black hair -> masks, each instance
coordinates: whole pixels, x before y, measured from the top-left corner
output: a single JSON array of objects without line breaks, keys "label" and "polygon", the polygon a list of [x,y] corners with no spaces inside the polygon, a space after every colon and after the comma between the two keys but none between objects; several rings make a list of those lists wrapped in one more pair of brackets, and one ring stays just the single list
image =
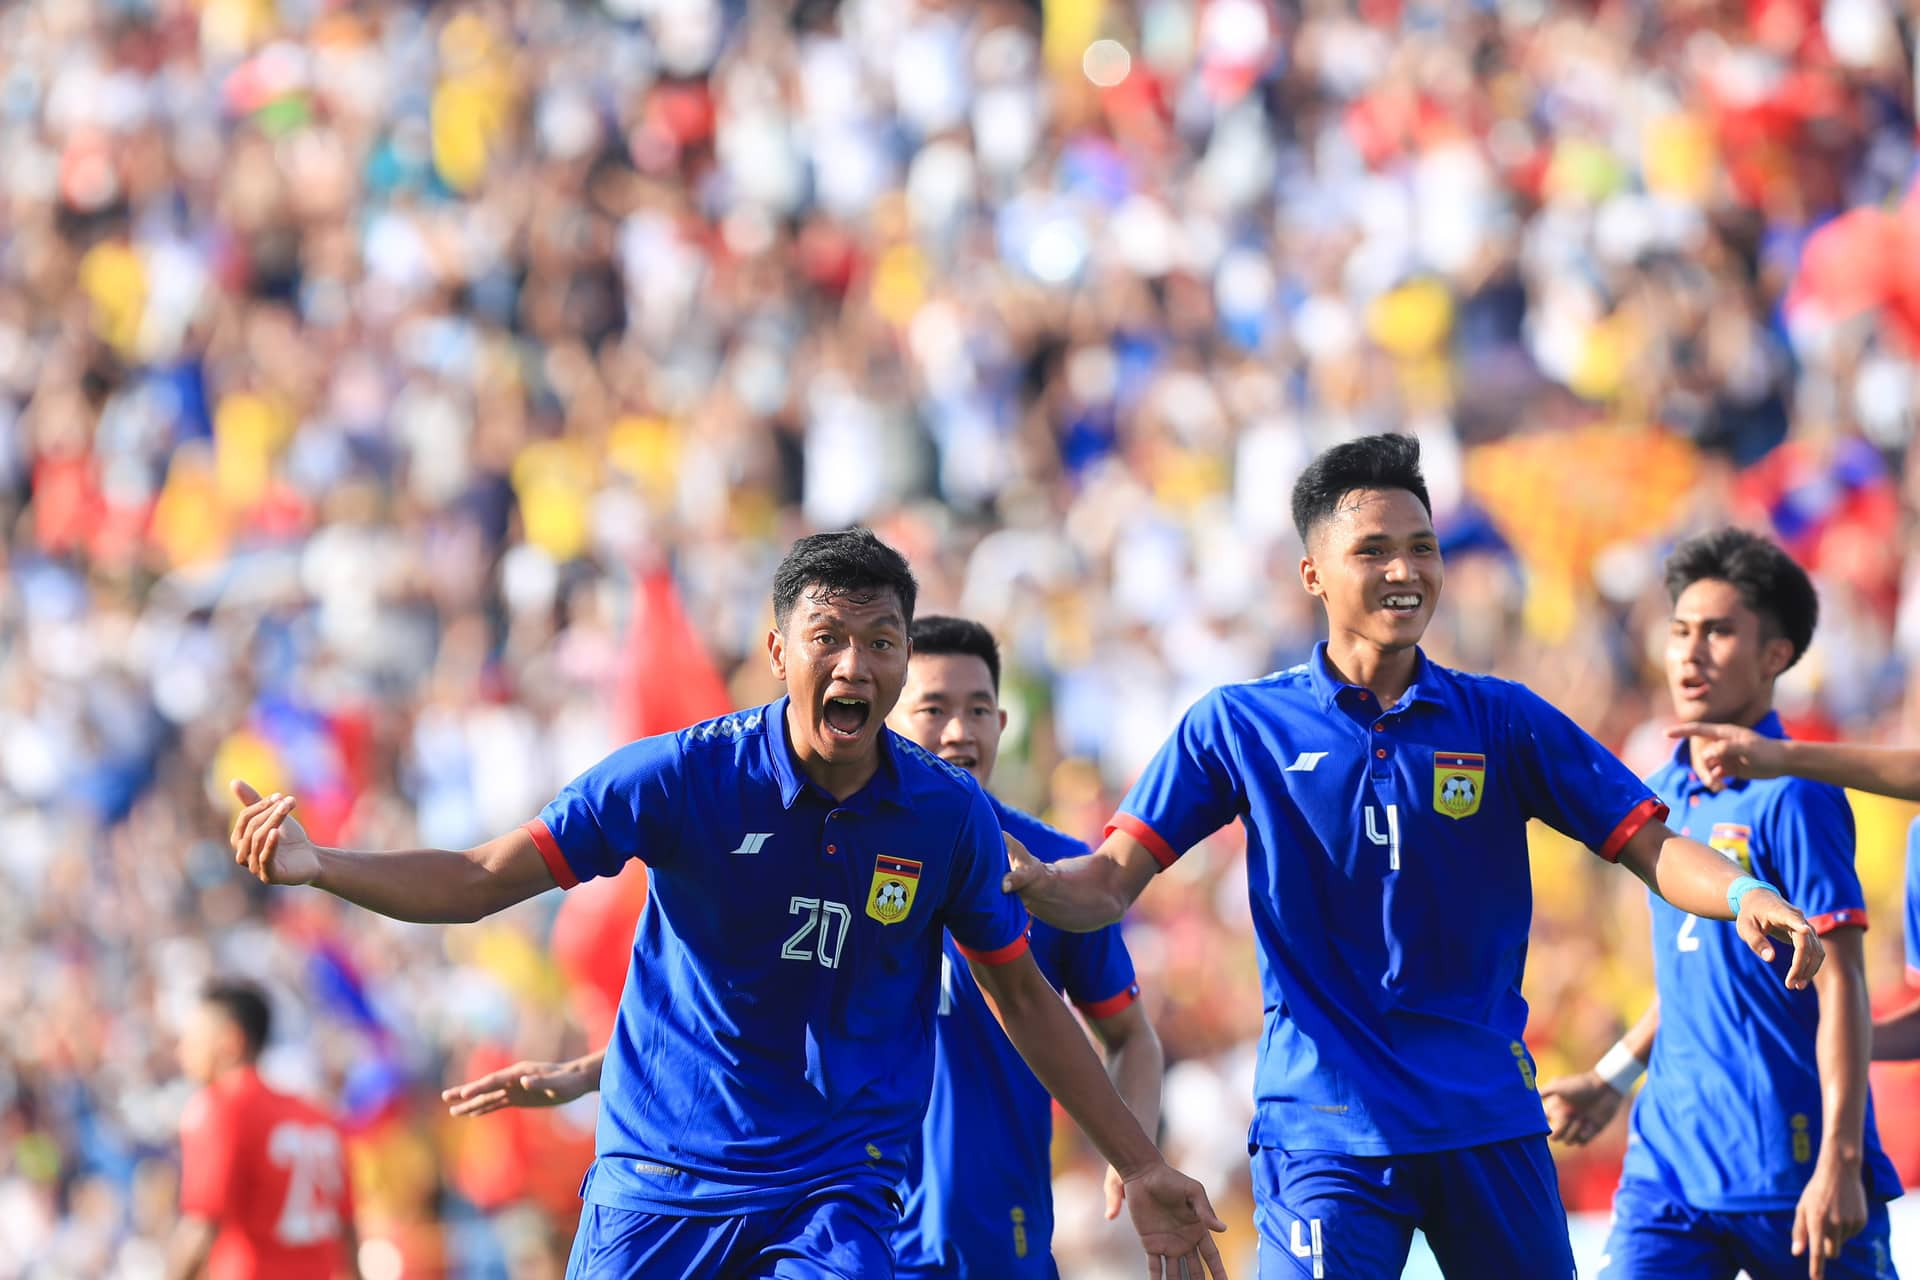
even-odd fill
[{"label": "black hair", "polygon": [[888,590],[896,596],[905,622],[911,625],[918,586],[905,558],[864,527],[842,531],[809,535],[796,540],[775,570],[772,597],[776,626],[783,631],[799,598],[811,588],[819,588],[825,598],[843,597],[863,603]]},{"label": "black hair", "polygon": [[219,979],[208,982],[201,992],[201,999],[207,1004],[215,1007],[240,1030],[245,1043],[247,1060],[252,1061],[258,1058],[269,1037],[272,1019],[270,1005],[264,993],[252,983],[231,979]]},{"label": "black hair", "polygon": [[1415,437],[1397,434],[1375,434],[1348,441],[1324,450],[1303,470],[1292,491],[1292,516],[1302,543],[1307,541],[1313,528],[1333,514],[1346,494],[1362,489],[1402,489],[1414,494],[1431,518],[1432,505],[1420,466],[1420,445]]},{"label": "black hair", "polygon": [[1793,650],[1789,668],[1798,661],[1809,645],[1818,620],[1818,595],[1808,574],[1786,551],[1767,538],[1740,528],[1726,527],[1692,537],[1677,545],[1665,561],[1665,585],[1674,604],[1691,584],[1704,580],[1724,581],[1736,589],[1743,603],[1758,615],[1764,629],[1789,641]]},{"label": "black hair", "polygon": [[1000,657],[997,643],[992,634],[985,626],[973,620],[941,615],[930,615],[913,622],[909,632],[913,655],[920,656],[957,655],[979,657],[987,667],[996,694],[1000,684]]}]

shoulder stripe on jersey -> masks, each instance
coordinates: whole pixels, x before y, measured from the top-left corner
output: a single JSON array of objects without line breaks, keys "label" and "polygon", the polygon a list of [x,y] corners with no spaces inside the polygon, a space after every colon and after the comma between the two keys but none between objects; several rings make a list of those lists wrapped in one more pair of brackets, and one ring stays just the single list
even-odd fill
[{"label": "shoulder stripe on jersey", "polygon": [[1623,818],[1596,853],[1607,862],[1616,862],[1625,845],[1650,822],[1663,821],[1670,815],[1668,806],[1655,797],[1648,797],[1637,805]]},{"label": "shoulder stripe on jersey", "polygon": [[1139,999],[1140,985],[1136,982],[1114,995],[1102,1000],[1086,1003],[1077,1003],[1076,1007],[1088,1018],[1099,1019],[1114,1016],[1133,1004]]},{"label": "shoulder stripe on jersey", "polygon": [[523,824],[523,828],[532,838],[546,865],[559,887],[565,890],[576,886],[579,882],[561,852],[557,843],[545,823],[538,818]]},{"label": "shoulder stripe on jersey", "polygon": [[1104,835],[1110,835],[1119,830],[1133,837],[1145,846],[1163,870],[1172,866],[1180,855],[1148,824],[1134,815],[1119,811],[1105,828]]},{"label": "shoulder stripe on jersey", "polygon": [[1838,910],[1809,917],[1808,921],[1817,935],[1825,935],[1840,927],[1857,927],[1863,930],[1868,929],[1868,916],[1865,908],[1844,908]]},{"label": "shoulder stripe on jersey", "polygon": [[970,961],[990,967],[1001,965],[1014,961],[1029,950],[1031,944],[1025,930],[1013,941],[997,949],[982,951],[972,949],[955,939],[956,948]]}]

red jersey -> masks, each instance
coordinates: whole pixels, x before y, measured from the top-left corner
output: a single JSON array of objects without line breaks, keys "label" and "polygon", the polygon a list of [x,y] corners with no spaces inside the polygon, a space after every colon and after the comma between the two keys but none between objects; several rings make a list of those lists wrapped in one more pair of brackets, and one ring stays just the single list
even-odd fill
[{"label": "red jersey", "polygon": [[181,1213],[213,1221],[219,1230],[206,1267],[207,1280],[329,1280],[345,1271],[341,1234],[353,1211],[344,1143],[335,1120],[303,1100],[268,1088],[251,1068],[230,1073],[197,1095],[188,1106],[182,1124]]}]

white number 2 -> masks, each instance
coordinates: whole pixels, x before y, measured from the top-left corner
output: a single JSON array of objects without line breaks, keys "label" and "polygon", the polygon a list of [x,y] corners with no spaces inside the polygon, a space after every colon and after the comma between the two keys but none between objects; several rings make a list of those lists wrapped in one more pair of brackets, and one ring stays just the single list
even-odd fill
[{"label": "white number 2", "polygon": [[[784,942],[781,952],[782,958],[804,962],[813,961],[829,969],[837,969],[851,918],[850,910],[845,904],[795,895],[790,901],[789,914],[802,914],[801,925]],[[814,939],[812,948],[806,946],[810,937]]]},{"label": "white number 2", "polygon": [[290,1171],[286,1198],[275,1226],[275,1237],[283,1244],[296,1247],[312,1245],[335,1236],[340,1228],[336,1207],[341,1190],[342,1170],[338,1135],[328,1126],[282,1122],[271,1131],[268,1140],[268,1156],[272,1163]]},{"label": "white number 2", "polygon": [[1687,914],[1677,934],[1677,949],[1683,953],[1697,951],[1702,944],[1702,939],[1696,936],[1694,930],[1699,921],[1698,917]]},{"label": "white number 2", "polygon": [[1297,1258],[1312,1259],[1312,1274],[1315,1280],[1325,1280],[1324,1247],[1321,1218],[1314,1218],[1309,1221],[1309,1239],[1303,1241],[1301,1220],[1296,1219],[1292,1222],[1290,1243],[1291,1253]]},{"label": "white number 2", "polygon": [[1371,843],[1389,846],[1389,870],[1400,870],[1400,834],[1396,804],[1385,804],[1386,829],[1382,831],[1377,824],[1375,808],[1370,805],[1366,806],[1366,830]]}]

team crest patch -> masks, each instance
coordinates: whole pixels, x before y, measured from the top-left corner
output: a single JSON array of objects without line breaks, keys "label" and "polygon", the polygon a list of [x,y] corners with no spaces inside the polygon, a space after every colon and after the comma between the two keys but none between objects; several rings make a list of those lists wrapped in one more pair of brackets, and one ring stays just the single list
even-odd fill
[{"label": "team crest patch", "polygon": [[885,855],[877,858],[865,913],[885,926],[903,921],[910,912],[923,863]]},{"label": "team crest patch", "polygon": [[1482,754],[1435,751],[1434,757],[1434,809],[1443,815],[1455,819],[1463,819],[1477,812],[1481,804],[1486,772],[1486,757]]},{"label": "team crest patch", "polygon": [[1716,823],[1712,827],[1708,842],[1710,846],[1738,864],[1746,875],[1753,875],[1753,864],[1750,846],[1751,830],[1747,825],[1728,823]]}]

